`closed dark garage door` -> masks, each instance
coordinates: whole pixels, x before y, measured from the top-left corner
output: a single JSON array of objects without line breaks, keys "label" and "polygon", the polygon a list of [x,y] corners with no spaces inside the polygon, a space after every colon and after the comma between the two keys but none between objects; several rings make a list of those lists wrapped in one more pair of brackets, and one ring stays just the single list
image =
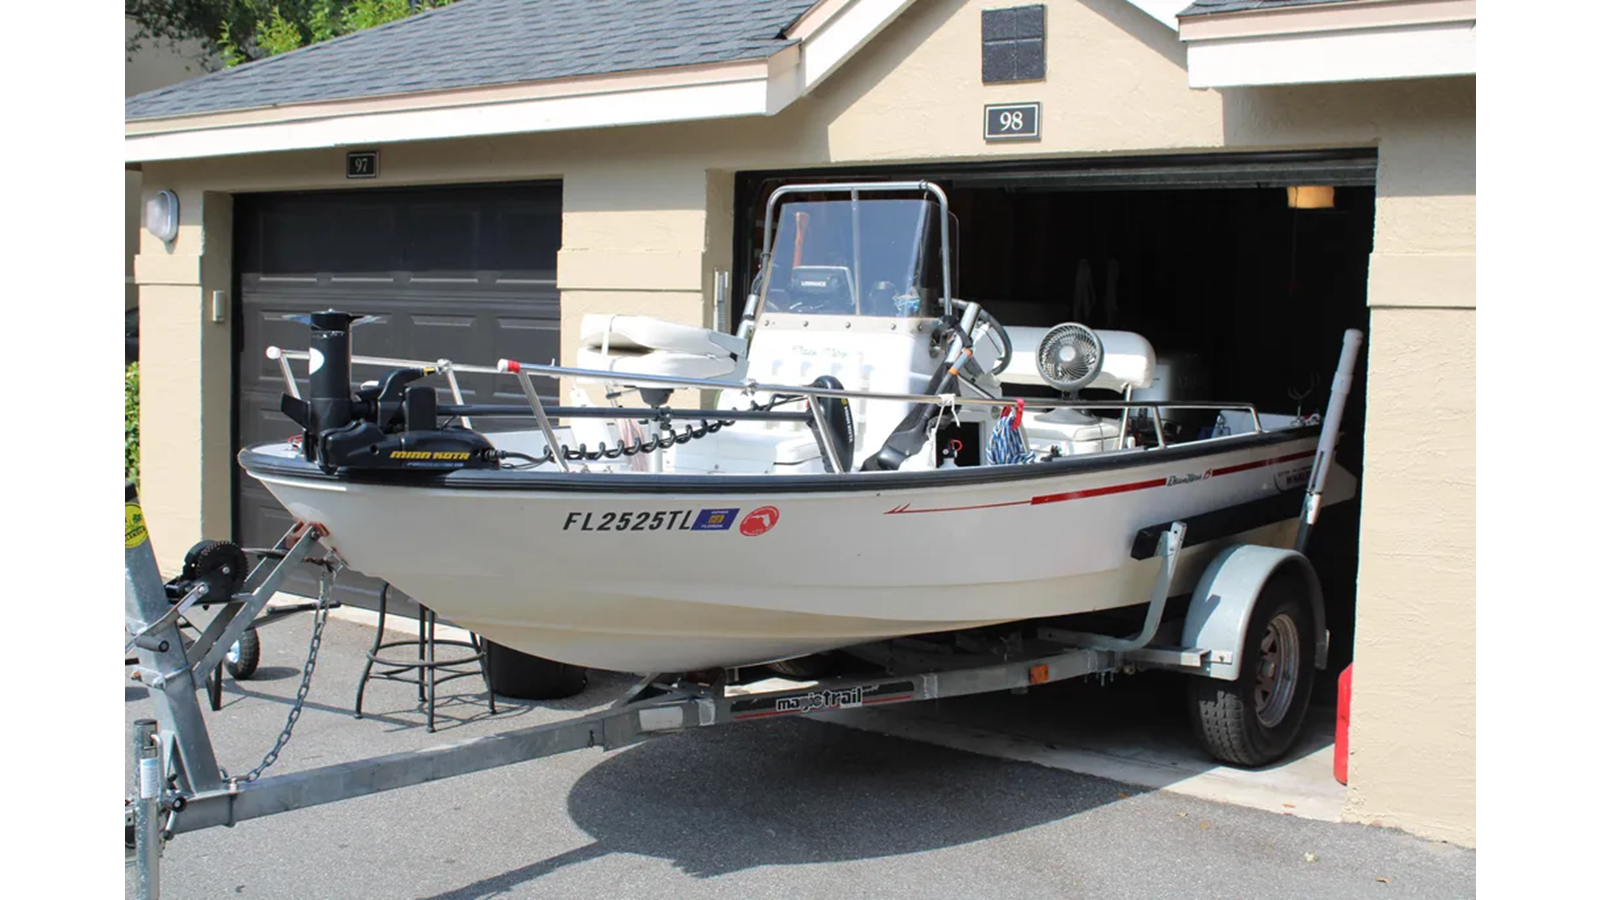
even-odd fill
[{"label": "closed dark garage door", "polygon": [[[284,386],[278,365],[264,356],[267,346],[304,350],[308,329],[285,317],[327,308],[386,317],[355,329],[352,349],[359,356],[453,361],[491,365],[500,357],[549,360],[559,356],[559,296],[556,286],[556,256],[560,245],[561,185],[542,183],[422,189],[341,191],[238,196],[235,207],[235,270],[238,274],[236,447],[283,439],[298,430],[278,409]],[[291,524],[289,515],[259,483],[235,467],[235,536],[245,546],[271,546]],[[465,402],[521,402],[522,396],[514,380],[490,375],[460,375]],[[339,577],[340,600],[369,606],[378,583],[348,570]],[[382,369],[357,365],[354,372],[357,381],[377,378]],[[315,582],[302,576],[288,589],[308,593]],[[308,389],[304,362],[293,364],[303,393]],[[539,385],[541,393],[555,394],[554,382]],[[429,379],[443,390],[443,379]]]}]

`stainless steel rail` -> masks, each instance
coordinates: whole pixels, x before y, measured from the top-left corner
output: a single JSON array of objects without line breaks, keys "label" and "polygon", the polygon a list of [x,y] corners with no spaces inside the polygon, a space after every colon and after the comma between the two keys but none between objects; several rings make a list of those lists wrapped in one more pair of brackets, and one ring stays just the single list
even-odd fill
[{"label": "stainless steel rail", "polygon": [[[395,368],[433,366],[446,376],[457,405],[465,406],[454,373],[507,374],[516,377],[528,402],[530,412],[551,449],[558,446],[555,429],[531,381],[531,376],[580,378],[621,384],[740,392],[747,395],[760,393],[799,396],[811,399],[826,397],[918,403],[935,403],[945,407],[965,406],[1003,408],[1022,405],[1042,409],[1110,409],[1123,411],[1118,440],[1119,450],[1125,440],[1130,410],[1150,410],[1153,420],[1158,448],[1167,447],[1161,410],[1228,410],[1248,412],[1253,430],[1229,436],[1237,437],[1264,432],[1258,409],[1251,403],[1228,401],[1187,401],[1157,402],[1127,399],[1101,400],[971,396],[950,392],[938,394],[891,393],[804,385],[773,384],[748,379],[741,382],[641,374],[624,374],[610,371],[528,363],[501,358],[495,367],[457,363],[448,359],[420,360],[371,356],[352,356],[352,365]],[[300,397],[288,360],[309,360],[309,353],[268,346],[266,356],[279,363],[289,395]],[[824,450],[838,472],[843,463],[824,430]],[[561,453],[554,453],[555,462],[562,471],[570,470]],[[462,423],[470,429],[470,419],[463,414]]]}]

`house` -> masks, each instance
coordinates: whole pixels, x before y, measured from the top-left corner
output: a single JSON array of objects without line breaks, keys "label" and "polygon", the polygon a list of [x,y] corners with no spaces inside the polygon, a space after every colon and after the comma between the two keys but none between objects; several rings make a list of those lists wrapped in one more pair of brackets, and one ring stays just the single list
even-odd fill
[{"label": "house", "polygon": [[390,317],[356,336],[357,353],[428,359],[575,359],[578,320],[587,312],[637,312],[708,325],[726,322],[752,278],[764,198],[778,184],[805,180],[927,178],[946,188],[959,221],[959,291],[1018,324],[1052,324],[1084,311],[1091,325],[1128,327],[1203,369],[1216,392],[1278,408],[1324,399],[1343,328],[1360,327],[1369,336],[1339,459],[1363,477],[1360,503],[1330,510],[1314,553],[1329,595],[1336,668],[1357,660],[1346,816],[1469,845],[1475,844],[1475,0],[819,0],[463,0],[441,10],[128,98],[124,149],[147,198],[168,190],[179,208],[170,240],[143,229],[135,269],[143,327],[143,507],[168,567],[201,536],[270,544],[287,518],[233,463],[238,447],[293,430],[276,411],[281,385],[266,346],[303,347],[304,331],[284,315],[329,306]]},{"label": "house", "polygon": [[[129,97],[192,78],[204,72],[205,53],[197,43],[189,42],[175,46],[166,44],[147,44],[125,58],[125,92]],[[125,313],[129,318],[130,358],[136,353],[136,310],[138,302],[138,291],[134,276],[134,260],[139,251],[140,212],[142,191],[142,173],[130,167],[126,172]],[[126,36],[131,39],[138,30],[134,19],[125,16]]]}]

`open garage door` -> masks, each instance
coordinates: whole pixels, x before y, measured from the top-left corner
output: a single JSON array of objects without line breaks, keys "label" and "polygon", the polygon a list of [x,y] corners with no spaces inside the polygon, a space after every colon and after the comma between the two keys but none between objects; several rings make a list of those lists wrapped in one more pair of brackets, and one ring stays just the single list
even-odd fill
[{"label": "open garage door", "polygon": [[[1143,334],[1200,398],[1247,401],[1274,412],[1323,411],[1344,328],[1367,330],[1366,279],[1374,226],[1376,153],[1369,149],[1279,153],[1184,155],[1118,159],[1016,160],[847,169],[741,173],[738,183],[734,286],[743,298],[758,266],[766,199],[777,186],[830,181],[931,180],[947,192],[957,223],[954,273],[957,297],[978,301],[1011,326],[1048,326],[1067,321]],[[1328,684],[1350,658],[1353,631],[1359,502],[1330,507],[1323,515],[1309,552],[1324,582],[1332,638]],[[1348,404],[1338,462],[1360,476],[1365,415],[1365,362],[1362,358]],[[1332,187],[1332,206],[1291,208],[1287,187]]]},{"label": "open garage door", "polygon": [[[551,359],[559,355],[559,300],[555,271],[561,231],[561,189],[558,183],[418,189],[341,191],[238,196],[235,203],[236,341],[236,447],[283,439],[298,430],[278,409],[284,385],[278,365],[265,357],[267,346],[305,349],[309,331],[286,316],[331,308],[386,317],[354,331],[355,355],[493,364],[499,358]],[[260,484],[235,468],[234,535],[244,546],[269,546],[292,524],[289,515]],[[461,375],[459,384],[468,403],[523,402],[515,383],[489,375]],[[374,602],[377,582],[348,571],[339,577],[339,599],[363,605]],[[357,380],[376,378],[382,369],[356,366]],[[287,589],[309,593],[313,580],[304,576]],[[304,364],[296,364],[302,392],[308,389]],[[554,400],[554,382],[538,386]]]}]

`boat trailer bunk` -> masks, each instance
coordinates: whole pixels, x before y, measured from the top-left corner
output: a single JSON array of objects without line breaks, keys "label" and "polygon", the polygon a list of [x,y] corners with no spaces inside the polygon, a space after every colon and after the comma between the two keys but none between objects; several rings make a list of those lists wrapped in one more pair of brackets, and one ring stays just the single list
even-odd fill
[{"label": "boat trailer bunk", "polygon": [[[882,673],[801,683],[774,679],[751,686],[737,685],[737,672],[656,674],[643,677],[623,698],[604,710],[565,721],[519,729],[447,745],[261,778],[287,743],[306,696],[327,612],[332,577],[343,567],[336,554],[312,555],[324,533],[315,523],[297,523],[249,573],[210,579],[173,602],[158,571],[132,485],[128,486],[125,582],[128,621],[156,717],[135,722],[131,741],[137,795],[126,799],[127,864],[136,871],[136,897],[159,898],[159,860],[165,845],[174,835],[453,777],[586,748],[618,749],[663,734],[744,721],[1005,691],[1015,692],[1066,679],[1152,669],[1182,672],[1243,704],[1265,689],[1269,705],[1309,696],[1309,685],[1298,683],[1304,657],[1265,659],[1246,645],[1262,632],[1260,599],[1268,596],[1311,619],[1316,668],[1325,666],[1327,642],[1319,583],[1307,558],[1299,551],[1235,543],[1215,555],[1192,592],[1208,602],[1190,604],[1183,616],[1165,620],[1178,554],[1186,543],[1220,542],[1283,516],[1283,498],[1273,498],[1274,509],[1258,502],[1142,529],[1129,551],[1134,558],[1159,560],[1142,630],[1132,637],[1079,633],[1041,622],[1013,623],[1007,639],[957,657],[920,652],[906,639],[852,649],[853,655],[879,663]],[[229,776],[219,767],[196,693],[204,674],[215,667],[294,567],[315,565],[323,575],[309,657],[287,725],[260,765],[242,776]],[[197,592],[230,597],[196,643],[186,648],[178,635],[178,617]],[[1202,736],[1214,755],[1249,766],[1262,749],[1240,746],[1224,712]],[[1314,472],[1301,513],[1312,520],[1319,480]],[[1299,699],[1292,731],[1305,704]]]}]

